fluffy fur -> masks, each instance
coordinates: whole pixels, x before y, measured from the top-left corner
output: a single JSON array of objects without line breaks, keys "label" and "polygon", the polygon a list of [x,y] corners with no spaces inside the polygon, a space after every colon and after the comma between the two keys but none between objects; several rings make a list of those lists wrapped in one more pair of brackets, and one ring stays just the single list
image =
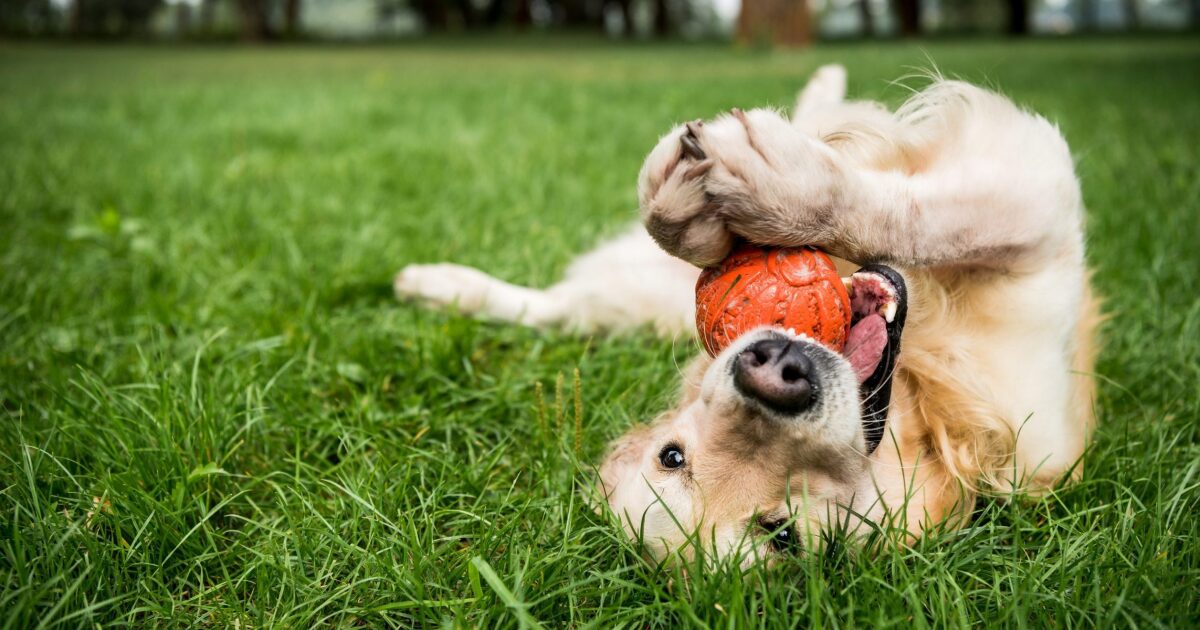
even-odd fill
[{"label": "fluffy fur", "polygon": [[[979,491],[1041,490],[1082,472],[1077,464],[1093,428],[1091,377],[1098,312],[1084,264],[1081,196],[1068,147],[1054,125],[995,94],[961,82],[939,80],[892,113],[875,103],[844,102],[845,70],[829,65],[819,70],[799,97],[792,120],[769,110],[736,111],[670,131],[648,156],[638,184],[644,230],[636,229],[579,258],[561,283],[542,291],[509,285],[473,269],[450,265],[414,265],[401,270],[395,285],[398,294],[535,326],[564,325],[583,330],[615,329],[650,324],[663,334],[692,334],[695,268],[720,261],[737,238],[773,245],[816,245],[838,257],[844,276],[867,262],[886,262],[901,269],[910,289],[908,324],[895,374],[885,441],[869,457],[863,452],[856,399],[842,387],[840,358],[827,358],[831,399],[800,426],[768,417],[729,388],[726,365],[737,344],[715,359],[699,356],[686,373],[679,406],[617,440],[600,470],[609,504],[656,557],[704,544],[723,551],[771,552],[754,526],[788,522],[810,534],[851,513],[877,522],[892,521],[915,535],[931,525],[962,523]],[[687,474],[662,469],[656,458],[663,445],[687,443]],[[681,152],[680,137],[691,132],[704,152],[698,160]]]}]

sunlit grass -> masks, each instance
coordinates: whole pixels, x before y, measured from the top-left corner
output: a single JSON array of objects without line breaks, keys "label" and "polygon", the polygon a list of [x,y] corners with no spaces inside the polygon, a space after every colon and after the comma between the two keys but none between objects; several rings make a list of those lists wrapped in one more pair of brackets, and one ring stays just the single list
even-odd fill
[{"label": "sunlit grass", "polygon": [[[806,54],[768,55],[702,47],[459,45],[316,49],[0,48],[0,515],[0,609],[5,626],[118,624],[299,627],[318,625],[804,625],[1195,625],[1200,594],[1200,298],[1200,44],[1180,41],[822,47]],[[633,220],[635,175],[645,153],[672,123],[738,106],[787,105],[810,70],[833,59],[849,65],[853,94],[897,103],[907,92],[889,81],[935,62],[943,72],[994,86],[1059,123],[1077,155],[1089,216],[1090,257],[1112,316],[1100,365],[1100,421],[1083,482],[1039,502],[983,502],[972,526],[900,550],[864,551],[840,545],[769,571],[697,573],[688,580],[645,563],[606,518],[592,513],[583,487],[607,440],[665,407],[693,343],[642,336],[585,339],[468,320],[393,302],[389,278],[402,264],[446,259],[473,264],[514,282],[548,284],[580,249]],[[574,373],[580,373],[581,453],[576,457]]]}]

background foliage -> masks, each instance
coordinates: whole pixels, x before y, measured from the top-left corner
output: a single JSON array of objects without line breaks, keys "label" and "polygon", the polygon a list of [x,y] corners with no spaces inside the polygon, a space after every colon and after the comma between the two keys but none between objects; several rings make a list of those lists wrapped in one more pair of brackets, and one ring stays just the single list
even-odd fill
[{"label": "background foliage", "polygon": [[0,4],[0,36],[39,37],[55,36],[83,39],[152,38],[165,41],[238,39],[254,43],[278,41],[406,38],[451,33],[479,36],[497,33],[587,32],[629,39],[659,38],[720,39],[733,35],[741,44],[797,46],[823,39],[942,35],[1005,34],[1009,36],[1181,31],[1200,29],[1200,0],[6,0]]}]

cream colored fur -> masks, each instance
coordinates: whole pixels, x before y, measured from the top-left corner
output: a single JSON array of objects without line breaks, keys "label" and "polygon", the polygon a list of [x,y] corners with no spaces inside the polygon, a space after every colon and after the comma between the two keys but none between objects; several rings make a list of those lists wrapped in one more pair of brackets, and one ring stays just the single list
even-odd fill
[{"label": "cream colored fur", "polygon": [[[1097,309],[1084,264],[1081,196],[1068,147],[1054,125],[998,95],[964,83],[939,80],[893,113],[874,103],[844,102],[845,72],[839,65],[820,68],[798,99],[792,120],[770,110],[735,111],[693,128],[706,159],[691,159],[679,150],[683,126],[668,132],[646,159],[638,185],[645,231],[636,229],[579,258],[561,283],[542,291],[508,285],[474,269],[445,264],[408,266],[396,277],[397,294],[530,325],[563,325],[582,330],[618,329],[649,324],[665,335],[692,334],[694,267],[720,261],[737,237],[772,245],[816,245],[837,256],[846,275],[863,262],[886,262],[902,270],[910,291],[909,309],[884,442],[868,458],[863,452],[856,405],[830,404],[799,433],[752,416],[730,391],[726,356],[697,358],[686,374],[680,406],[618,440],[600,471],[610,506],[654,555],[693,552],[696,542],[719,549],[770,553],[751,526],[766,516],[793,520],[803,539],[852,511],[876,522],[891,521],[915,535],[930,525],[963,523],[979,491],[1039,491],[1082,471],[1077,465],[1094,425],[1091,402]],[[674,441],[686,445],[689,465],[686,477],[656,465],[659,449]]]}]

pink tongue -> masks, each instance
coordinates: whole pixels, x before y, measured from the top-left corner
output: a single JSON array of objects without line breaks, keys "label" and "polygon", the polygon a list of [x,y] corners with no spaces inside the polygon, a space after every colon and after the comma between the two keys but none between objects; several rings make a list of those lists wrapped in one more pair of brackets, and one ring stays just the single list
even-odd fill
[{"label": "pink tongue", "polygon": [[879,314],[872,314],[863,318],[851,327],[843,353],[849,361],[854,369],[859,382],[865,381],[875,370],[887,345],[887,334],[885,320]]}]

